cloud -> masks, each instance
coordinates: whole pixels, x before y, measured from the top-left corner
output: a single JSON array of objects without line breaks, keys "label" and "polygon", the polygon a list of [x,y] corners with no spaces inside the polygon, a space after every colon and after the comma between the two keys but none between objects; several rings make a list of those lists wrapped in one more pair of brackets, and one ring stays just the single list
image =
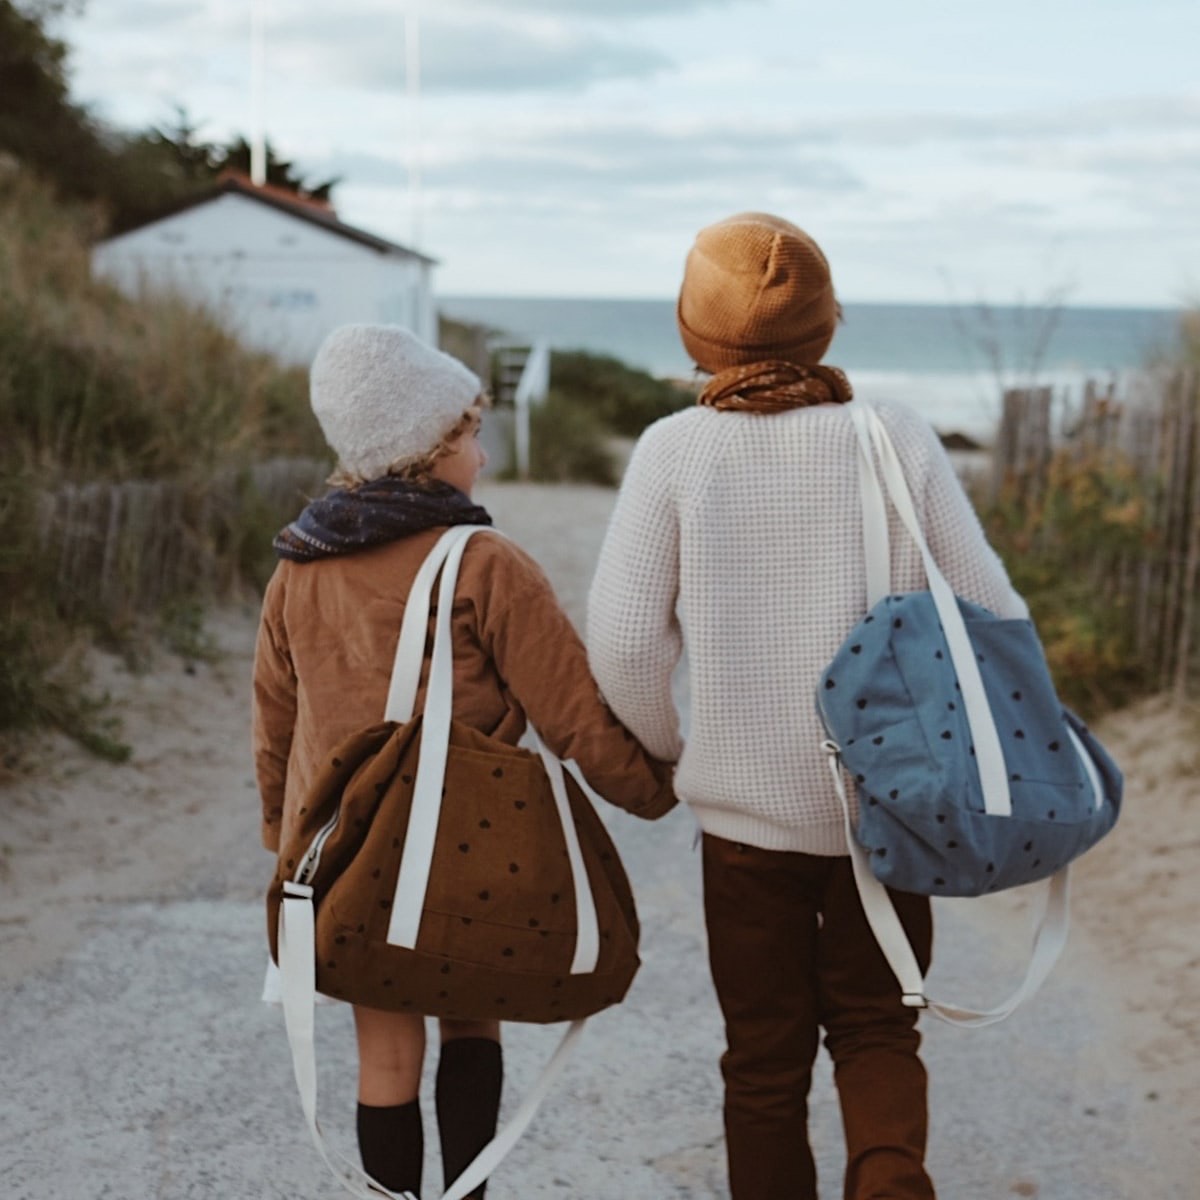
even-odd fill
[{"label": "cloud", "polygon": [[[603,80],[647,78],[671,66],[669,59],[654,49],[575,31],[561,31],[541,34],[501,25],[447,26],[434,24],[422,38],[422,83],[430,87],[471,91],[503,91],[553,89],[581,90]],[[394,70],[381,75],[380,82],[397,82]]]},{"label": "cloud", "polygon": [[1015,109],[993,114],[959,114],[935,112],[883,113],[834,120],[821,126],[839,140],[874,145],[905,146],[929,141],[979,143],[1002,141],[1041,143],[1080,138],[1111,137],[1123,131],[1163,132],[1170,131],[1194,131],[1200,123],[1200,96],[1178,95],[1115,100],[1035,110]]},{"label": "cloud", "polygon": [[[922,195],[921,182],[935,168],[957,192],[964,186],[987,189],[1000,184],[1005,171],[1032,171],[1037,178],[1074,176],[1074,191],[1109,180],[1137,179],[1140,172],[1177,180],[1194,180],[1200,103],[1181,96],[1151,100],[982,116],[899,113],[827,118],[767,119],[681,124],[605,120],[590,122],[543,113],[536,124],[509,129],[502,119],[430,127],[425,177],[429,188],[483,188],[506,194],[564,192],[585,187],[623,188],[643,193],[653,188],[713,188],[724,194],[777,187],[886,202],[893,217],[904,215],[891,202]],[[404,168],[383,158],[333,159],[313,167],[366,183],[403,183]],[[1060,201],[1040,201],[1041,216]],[[928,204],[916,199],[918,210],[928,212]]]},{"label": "cloud", "polygon": [[[663,52],[628,38],[613,37],[581,23],[511,14],[502,18],[485,11],[466,13],[441,10],[422,19],[420,27],[421,79],[423,91],[460,93],[552,91],[582,91],[597,83],[613,80],[645,79],[673,66]],[[314,16],[292,14],[282,20],[271,32],[270,55],[276,65],[348,86],[402,90],[406,82],[403,20],[396,19],[383,26],[377,19],[368,24],[344,15],[335,26]]]},{"label": "cloud", "polygon": [[[424,212],[429,243],[446,259],[445,290],[606,293],[663,290],[673,285],[691,231],[732,211],[756,207],[787,214],[809,227],[843,260],[847,295],[946,297],[945,267],[960,287],[983,296],[1021,287],[1035,294],[1068,281],[1079,283],[1076,298],[1098,302],[1121,297],[1117,274],[1104,275],[1084,246],[1108,238],[1117,248],[1142,237],[1192,245],[1200,152],[1194,125],[1186,134],[1189,100],[1164,98],[1154,102],[1081,106],[982,117],[895,113],[815,119],[808,116],[678,121],[647,115],[644,122],[611,118],[588,125],[577,111],[542,112],[537,122],[506,133],[502,111],[469,126],[460,113],[431,129],[424,175]],[[408,210],[403,165],[386,159],[386,139],[379,157],[331,158],[312,170],[346,177],[340,194],[348,219],[371,223]],[[1140,302],[1154,299],[1143,282]]]},{"label": "cloud", "polygon": [[200,22],[205,17],[207,8],[204,0],[118,0],[114,3],[110,2],[89,5],[84,11],[88,24],[100,30],[128,31],[142,33],[167,29],[177,29],[180,25]]},{"label": "cloud", "polygon": [[[583,90],[607,80],[644,80],[673,66],[668,55],[625,34],[622,22],[584,20],[586,16],[606,17],[608,10],[598,5],[530,0],[523,4],[447,0],[424,11],[420,22],[422,87],[426,92],[497,93]],[[397,90],[406,87],[404,10],[380,0],[344,0],[336,13],[264,1],[268,68],[301,78],[346,86]],[[117,0],[85,18],[88,29],[105,40],[108,76],[140,78],[147,37],[159,40],[169,34],[185,39],[179,52],[189,60],[192,75],[204,55],[248,52],[250,20],[245,5],[226,0]],[[709,3],[739,3],[747,0],[651,0],[651,7],[679,12]],[[631,0],[617,0],[626,16],[636,8]]]},{"label": "cloud", "polygon": [[[783,187],[811,193],[846,194],[862,190],[862,180],[834,156],[816,153],[802,140],[780,137],[775,129],[658,128],[617,123],[588,128],[569,126],[507,139],[499,150],[495,139],[481,138],[482,151],[441,149],[439,158],[425,163],[424,180],[429,190],[477,190],[493,197],[518,197],[531,204],[562,203],[567,196],[604,195],[611,203],[617,196],[655,192],[697,192],[743,195]],[[383,157],[333,155],[313,165],[314,170],[343,176],[348,182],[376,186],[402,186],[407,178],[406,165]]]},{"label": "cloud", "polygon": [[617,15],[630,17],[679,14],[710,7],[728,7],[749,1],[747,0],[505,0],[502,6],[508,9],[521,9],[575,16],[606,18]]}]

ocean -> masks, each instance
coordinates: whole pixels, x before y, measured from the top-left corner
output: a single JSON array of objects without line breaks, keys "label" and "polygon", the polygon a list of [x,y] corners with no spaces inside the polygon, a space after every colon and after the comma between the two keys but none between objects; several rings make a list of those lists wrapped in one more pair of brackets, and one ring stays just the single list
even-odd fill
[{"label": "ocean", "polygon": [[[1086,378],[1127,380],[1175,342],[1180,313],[1176,310],[1063,307],[847,303],[844,318],[825,361],[846,368],[857,394],[871,400],[893,398],[912,405],[943,433],[954,430],[984,438],[995,428],[1002,388],[1032,381],[1078,392]],[[550,299],[451,296],[439,298],[439,307],[450,317],[487,325],[518,339],[543,339],[556,349],[581,349],[611,355],[660,377],[691,378],[693,370],[675,331],[674,300]]]}]

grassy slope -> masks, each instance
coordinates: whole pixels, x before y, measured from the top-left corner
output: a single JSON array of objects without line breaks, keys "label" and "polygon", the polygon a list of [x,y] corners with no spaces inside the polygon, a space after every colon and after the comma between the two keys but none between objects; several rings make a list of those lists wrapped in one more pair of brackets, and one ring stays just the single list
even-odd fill
[{"label": "grassy slope", "polygon": [[[89,268],[89,241],[100,230],[99,220],[92,210],[60,204],[46,184],[10,167],[0,175],[0,737],[20,725],[56,724],[77,732],[97,729],[94,713],[74,684],[54,683],[63,648],[80,628],[77,615],[69,621],[52,564],[43,552],[38,497],[66,483],[108,483],[140,478],[176,483],[198,495],[215,475],[278,455],[325,456],[323,442],[308,405],[303,371],[283,370],[269,356],[249,351],[207,314],[174,296],[134,303],[93,279]],[[225,530],[230,555],[243,555],[248,540],[259,540],[257,525],[271,525],[280,515],[264,511],[253,496],[238,505],[236,520],[256,522],[255,539]],[[137,597],[117,597],[111,609],[138,612]],[[109,634],[113,633],[111,614],[90,614]],[[187,532],[211,540],[211,532],[197,528]],[[174,600],[186,603],[186,580]]]}]

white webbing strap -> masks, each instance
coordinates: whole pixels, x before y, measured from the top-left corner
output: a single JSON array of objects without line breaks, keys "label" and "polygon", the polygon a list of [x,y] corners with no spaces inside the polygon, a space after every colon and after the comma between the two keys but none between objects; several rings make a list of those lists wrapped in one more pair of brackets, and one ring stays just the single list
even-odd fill
[{"label": "white webbing strap", "polygon": [[888,493],[905,527],[920,551],[929,586],[942,626],[959,684],[970,731],[986,812],[996,816],[1009,816],[1012,810],[1007,771],[999,738],[979,670],[978,662],[954,593],[934,559],[924,536],[900,462],[889,434],[876,412],[867,406],[865,415],[870,427],[872,441],[879,456]]},{"label": "white webbing strap", "polygon": [[833,742],[825,742],[824,747],[836,790],[843,810],[846,838],[856,885],[869,923],[876,939],[901,987],[905,1004],[912,1007],[925,1007],[929,1003],[925,994],[923,974],[907,937],[886,891],[872,873],[867,855],[855,836],[838,750]]},{"label": "white webbing strap", "polygon": [[[448,752],[452,708],[453,674],[451,620],[455,586],[466,543],[480,526],[459,526],[447,531],[433,552],[446,551],[438,594],[438,609],[420,739],[419,756],[412,803],[387,934],[387,943],[415,950],[434,851]],[[412,641],[405,649],[420,666],[425,647]],[[421,615],[410,601],[405,614]],[[409,672],[409,664],[397,662],[399,672]],[[425,624],[429,618],[426,604]]]},{"label": "white webbing strap", "polygon": [[412,719],[426,641],[433,584],[454,544],[461,536],[462,525],[450,529],[442,535],[429,552],[417,573],[407,599],[393,665],[384,719],[402,724]]},{"label": "white webbing strap", "polygon": [[566,789],[563,763],[547,749],[534,729],[530,725],[529,734],[549,779],[564,836],[572,877],[576,911],[577,937],[570,974],[589,974],[595,970],[599,956],[599,930],[595,903]]},{"label": "white webbing strap", "polygon": [[[847,406],[860,445],[859,463],[870,608],[881,596],[879,580],[882,566],[888,563],[886,516],[871,449],[878,455],[889,497],[918,548],[959,681],[978,766],[986,811],[992,815],[1011,816],[1011,798],[1003,755],[975,655],[957,600],[927,545],[899,458],[886,428],[874,409],[859,400]],[[928,999],[921,970],[886,889],[870,870],[868,854],[856,839],[837,745],[828,741],[825,745],[834,784],[843,811],[847,841],[857,888],[871,929],[901,987],[906,1006],[928,1007],[939,1017],[955,1025],[977,1027],[1002,1021],[1039,988],[1062,952],[1068,933],[1068,871],[1065,867],[1049,880],[1041,909],[1035,914],[1033,947],[1025,978],[1008,1000],[992,1009],[976,1010]],[[1076,744],[1098,797],[1101,788],[1089,755]]]},{"label": "white webbing strap", "polygon": [[317,1075],[314,1038],[315,984],[315,926],[311,887],[286,881],[278,915],[277,944],[285,1024],[303,1113],[313,1141],[321,1157],[346,1191],[362,1200],[417,1200],[411,1193],[394,1193],[378,1184],[356,1163],[326,1146],[317,1118]]},{"label": "white webbing strap", "polygon": [[[451,617],[457,577],[468,539],[486,526],[461,526],[447,530],[427,558],[442,566],[430,673],[426,693],[414,793],[387,933],[387,943],[415,950],[432,862],[441,807],[453,703],[453,662]],[[571,974],[586,974],[594,971],[599,955],[599,932],[594,900],[565,787],[562,765],[531,728],[531,737],[551,785],[571,867],[577,914],[577,936]],[[407,605],[393,672],[393,690],[411,709],[424,652],[432,577],[419,575],[421,591],[415,587]],[[409,628],[420,632],[406,637]]]},{"label": "white webbing strap", "polygon": [[826,743],[829,764],[844,816],[846,836],[856,884],[868,923],[899,984],[907,1007],[926,1007],[945,1022],[962,1027],[982,1027],[1002,1021],[1040,988],[1060,956],[1068,935],[1069,872],[1066,866],[1050,878],[1034,917],[1033,947],[1024,979],[1006,1001],[992,1008],[977,1010],[928,998],[923,975],[885,886],[871,872],[867,853],[855,837],[840,761],[834,743]]},{"label": "white webbing strap", "polygon": [[869,422],[867,418],[868,410],[861,402],[852,402],[847,407],[859,445],[858,465],[862,512],[863,537],[867,580],[867,610],[871,609],[890,592],[890,551],[886,510],[883,493],[874,466]]},{"label": "white webbing strap", "polygon": [[443,1194],[442,1200],[461,1200],[488,1178],[524,1133],[564,1066],[587,1021],[581,1019],[571,1022],[550,1059],[510,1120]]},{"label": "white webbing strap", "polygon": [[[975,751],[986,813],[1010,817],[1012,809],[1009,779],[998,735],[974,651],[954,593],[934,559],[924,537],[903,472],[903,468],[885,425],[873,409],[860,410],[851,405],[851,414],[861,441],[863,424],[869,424],[871,437],[879,454],[888,491],[904,525],[918,546],[958,679]],[[1102,808],[1105,791],[1093,758],[1075,732],[1068,725],[1067,732],[1091,788],[1096,810]],[[872,495],[868,482],[863,484],[864,523],[876,523],[879,504],[873,466],[869,454],[864,457],[876,492]],[[880,527],[885,544],[888,535],[885,517]],[[868,559],[868,592],[873,566]]]},{"label": "white webbing strap", "polygon": [[[417,1200],[411,1193],[393,1193],[372,1179],[358,1164],[326,1146],[317,1118],[317,1077],[314,1042],[315,978],[315,927],[311,887],[286,882],[278,921],[278,948],[284,1016],[302,1108],[315,1147],[344,1190],[362,1200]],[[462,1200],[492,1173],[525,1132],[567,1060],[586,1023],[583,1019],[571,1022],[558,1045],[512,1117],[446,1191],[441,1200]]]}]

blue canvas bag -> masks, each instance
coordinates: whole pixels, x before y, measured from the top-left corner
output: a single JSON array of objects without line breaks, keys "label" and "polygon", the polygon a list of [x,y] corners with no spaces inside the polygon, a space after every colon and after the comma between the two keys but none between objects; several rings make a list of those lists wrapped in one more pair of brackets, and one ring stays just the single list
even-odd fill
[{"label": "blue canvas bag", "polygon": [[[1027,618],[1004,619],[955,595],[928,550],[895,447],[877,413],[857,400],[847,406],[858,437],[870,609],[845,640],[817,684],[817,706],[827,732],[832,773],[846,814],[847,834],[864,909],[911,1005],[929,1005],[949,1019],[976,1025],[1003,1018],[1042,982],[1065,942],[1067,923],[1067,864],[1102,838],[1115,824],[1122,797],[1122,773],[1085,725],[1058,700],[1035,629]],[[976,896],[1044,879],[1051,880],[1026,983],[1007,1004],[983,1013],[931,1003],[884,887],[931,896]],[[874,462],[877,455],[893,506],[921,552],[930,589],[900,595],[888,594],[890,567],[885,506]],[[857,825],[853,824],[842,769],[853,779],[858,801]]]}]

